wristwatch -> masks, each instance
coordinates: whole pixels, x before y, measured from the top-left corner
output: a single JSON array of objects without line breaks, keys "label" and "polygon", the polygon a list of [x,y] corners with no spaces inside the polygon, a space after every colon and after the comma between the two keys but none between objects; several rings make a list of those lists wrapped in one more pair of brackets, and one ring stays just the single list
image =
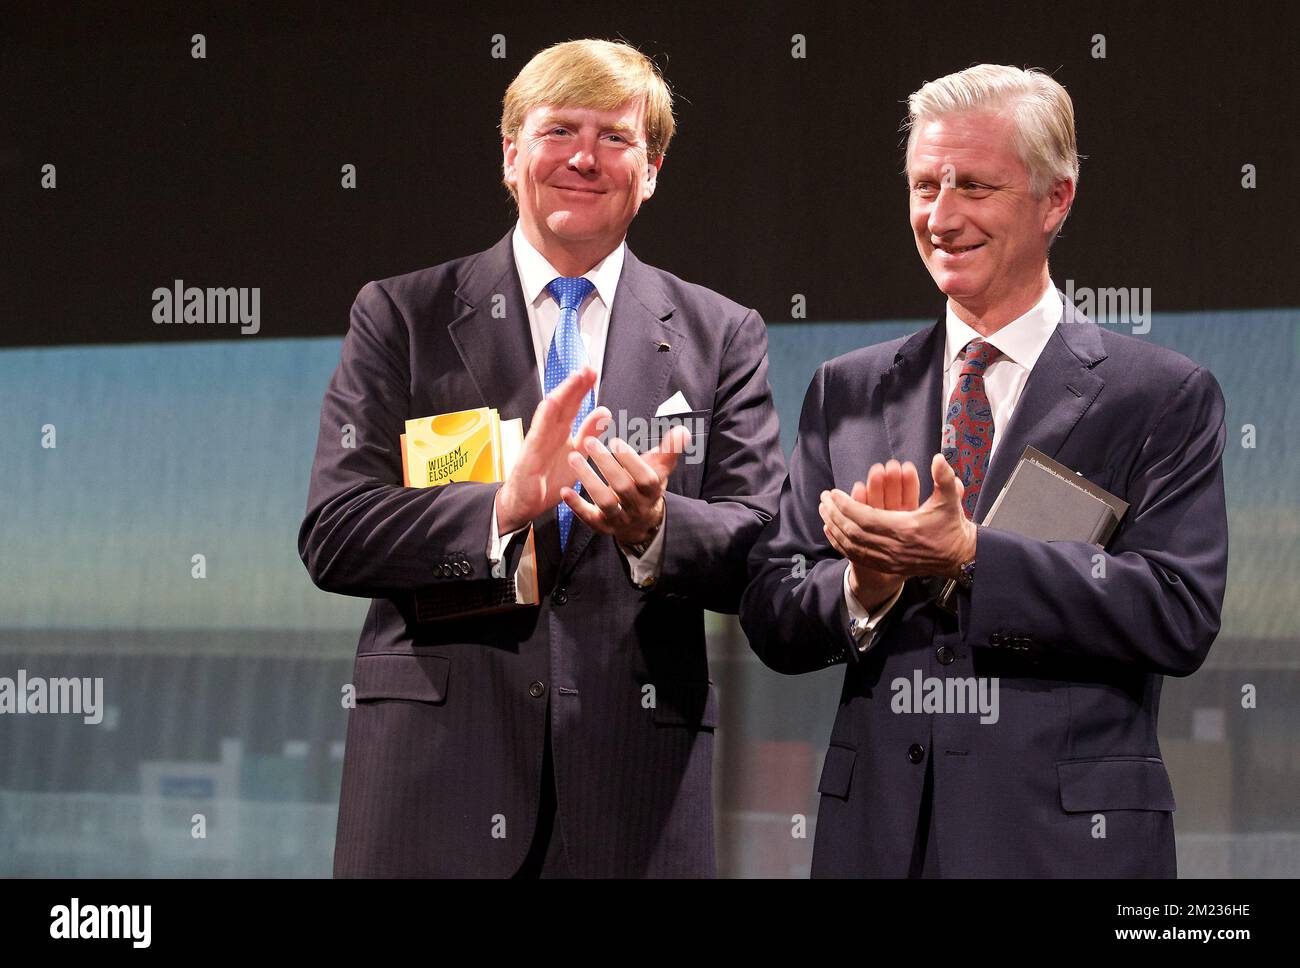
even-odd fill
[{"label": "wristwatch", "polygon": [[976,559],[972,558],[960,566],[958,575],[955,579],[956,585],[964,590],[968,591],[972,588],[976,561]]},{"label": "wristwatch", "polygon": [[660,525],[657,525],[650,530],[642,541],[635,544],[628,544],[623,546],[633,555],[639,558],[643,556],[653,542],[660,529]]},{"label": "wristwatch", "polygon": [[659,532],[663,524],[666,511],[665,507],[659,518],[659,523],[649,530],[641,542],[633,544],[624,544],[623,547],[630,553],[639,559],[646,552]]}]

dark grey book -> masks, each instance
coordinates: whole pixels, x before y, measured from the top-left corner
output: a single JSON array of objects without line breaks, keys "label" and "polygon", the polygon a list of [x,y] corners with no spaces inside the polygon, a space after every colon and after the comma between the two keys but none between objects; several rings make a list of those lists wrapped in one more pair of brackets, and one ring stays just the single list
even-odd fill
[{"label": "dark grey book", "polygon": [[[981,522],[981,526],[1048,541],[1080,541],[1103,547],[1114,532],[1129,507],[1127,503],[1032,446],[1027,446],[1007,482]],[[952,600],[957,582],[950,580],[945,583],[937,601],[940,606],[955,612]]]}]

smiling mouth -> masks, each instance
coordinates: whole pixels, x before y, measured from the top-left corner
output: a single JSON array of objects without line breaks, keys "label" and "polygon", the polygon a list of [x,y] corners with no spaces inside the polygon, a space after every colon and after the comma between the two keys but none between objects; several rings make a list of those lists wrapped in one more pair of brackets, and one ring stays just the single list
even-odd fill
[{"label": "smiling mouth", "polygon": [[976,250],[982,247],[985,243],[981,243],[963,247],[957,247],[941,245],[935,245],[934,248],[938,251],[950,255],[957,255]]},{"label": "smiling mouth", "polygon": [[592,189],[580,188],[565,186],[556,186],[558,190],[578,193],[598,195],[604,193],[601,191]]}]

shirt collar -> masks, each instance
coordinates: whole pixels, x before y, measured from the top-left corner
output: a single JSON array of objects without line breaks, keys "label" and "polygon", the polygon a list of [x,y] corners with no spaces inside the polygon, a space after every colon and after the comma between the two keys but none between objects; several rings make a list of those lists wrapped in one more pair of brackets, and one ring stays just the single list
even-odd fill
[{"label": "shirt collar", "polygon": [[1046,290],[1038,302],[1027,312],[987,337],[983,337],[957,316],[949,300],[946,310],[946,325],[945,370],[949,369],[962,349],[973,339],[982,339],[996,348],[1007,358],[1028,370],[1032,370],[1063,314],[1063,304],[1056,288],[1050,279]]},{"label": "shirt collar", "polygon": [[[512,238],[513,251],[525,298],[530,304],[534,304],[550,282],[560,275],[547,260],[524,236],[521,225],[517,222]],[[625,239],[611,252],[582,276],[594,284],[597,294],[607,308],[612,306],[626,251]]]}]

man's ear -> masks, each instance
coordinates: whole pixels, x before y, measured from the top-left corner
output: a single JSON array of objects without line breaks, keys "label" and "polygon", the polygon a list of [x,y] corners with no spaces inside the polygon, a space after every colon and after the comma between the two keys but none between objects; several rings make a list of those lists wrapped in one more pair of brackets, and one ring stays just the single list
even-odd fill
[{"label": "man's ear", "polygon": [[647,175],[644,187],[642,201],[648,200],[653,195],[657,182],[657,176],[662,166],[666,156],[661,154],[655,161],[647,163]]},{"label": "man's ear", "polygon": [[503,161],[503,181],[510,186],[515,186],[517,177],[516,170],[517,150],[514,141],[508,137],[503,137],[502,141]]},{"label": "man's ear", "polygon": [[1044,218],[1043,231],[1049,235],[1054,234],[1067,215],[1073,203],[1075,195],[1075,186],[1073,180],[1066,178],[1055,182],[1045,199],[1047,206]]}]

